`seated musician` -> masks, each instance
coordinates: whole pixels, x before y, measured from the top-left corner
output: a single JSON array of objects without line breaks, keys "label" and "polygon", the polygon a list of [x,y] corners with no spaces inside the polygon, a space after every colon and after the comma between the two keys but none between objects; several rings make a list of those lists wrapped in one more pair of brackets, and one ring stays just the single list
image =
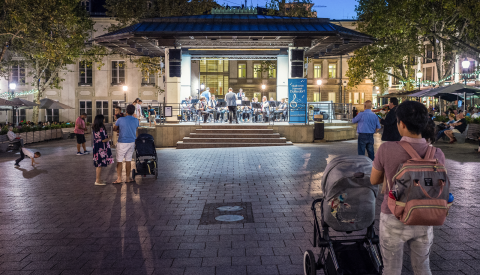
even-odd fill
[{"label": "seated musician", "polygon": [[217,102],[213,93],[211,96],[211,98],[209,102],[208,100],[207,108],[207,112],[213,114],[213,118],[216,123],[218,119],[217,106]]},{"label": "seated musician", "polygon": [[270,108],[270,106],[266,96],[263,96],[262,101],[261,110],[264,122],[268,122],[268,118],[270,114],[269,106]]},{"label": "seated musician", "polygon": [[[260,113],[259,109],[258,108],[254,108],[252,107],[252,120],[253,122],[257,122],[258,120],[258,116]],[[254,97],[252,102],[251,103],[251,107],[253,104],[254,103],[258,103],[258,98],[256,97]]]},{"label": "seated musician", "polygon": [[207,105],[206,98],[202,96],[200,99],[201,100],[197,103],[199,104],[197,110],[197,114],[198,116],[202,115],[203,117],[203,122],[206,124],[209,116],[209,114],[207,110]]},{"label": "seated musician", "polygon": [[[283,115],[285,111],[287,106],[283,97],[281,100],[281,102],[277,108],[277,110],[275,112],[275,117],[276,121],[279,121]],[[285,120],[285,117],[284,118]]]},{"label": "seated musician", "polygon": [[[250,119],[251,109],[251,105],[247,106],[243,106],[243,110],[242,117],[244,122],[248,122]],[[245,97],[241,100],[244,101],[248,101],[250,100],[246,97]]]}]

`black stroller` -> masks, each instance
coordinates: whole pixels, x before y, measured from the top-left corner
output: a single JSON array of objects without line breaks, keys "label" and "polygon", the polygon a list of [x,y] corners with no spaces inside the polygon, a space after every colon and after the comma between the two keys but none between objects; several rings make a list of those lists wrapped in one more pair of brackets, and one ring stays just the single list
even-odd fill
[{"label": "black stroller", "polygon": [[[325,275],[376,274],[382,274],[383,265],[379,247],[379,238],[375,233],[374,227],[376,198],[378,191],[378,186],[372,186],[370,182],[370,176],[372,165],[371,160],[365,156],[337,156],[326,167],[322,180],[322,189],[324,197],[313,202],[311,207],[314,217],[314,234],[313,247],[321,247],[317,262],[314,254],[310,249],[304,252],[304,275],[315,275],[317,270],[323,269]],[[321,221],[317,216],[317,206],[321,213]],[[355,235],[349,235],[354,231],[365,231]],[[330,227],[334,230],[329,232]]]},{"label": "black stroller", "polygon": [[134,179],[136,175],[143,175],[144,177],[147,175],[155,175],[156,180],[158,176],[158,162],[156,150],[154,142],[153,136],[146,134],[140,134],[137,138],[135,142],[135,163],[136,169],[132,169],[132,176]]}]

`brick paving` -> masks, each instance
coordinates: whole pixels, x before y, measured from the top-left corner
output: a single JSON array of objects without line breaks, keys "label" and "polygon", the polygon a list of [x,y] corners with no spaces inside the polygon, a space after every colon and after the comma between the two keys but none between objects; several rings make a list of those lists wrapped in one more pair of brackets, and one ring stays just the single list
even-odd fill
[{"label": "brick paving", "polygon": [[[302,259],[304,250],[312,248],[312,215],[309,208],[313,199],[321,197],[320,184],[323,170],[328,160],[340,154],[356,154],[356,141],[299,145],[282,148],[264,147],[258,148],[200,149],[190,150],[158,149],[160,173],[158,181],[152,177],[138,178],[136,183],[119,185],[93,186],[95,176],[91,156],[75,156],[75,145],[73,139],[30,145],[32,149],[41,151],[40,165],[33,170],[26,159],[19,170],[13,167],[14,154],[0,152],[0,274],[217,274],[303,274]],[[431,263],[433,274],[480,274],[480,226],[479,195],[480,156],[473,152],[476,144],[453,145],[441,143],[439,147],[445,150],[455,203],[445,225],[436,228]],[[254,223],[213,224],[199,225],[205,204],[251,202],[254,219]],[[110,181],[115,179],[114,165],[104,170],[104,179]],[[412,274],[406,250],[404,274]]]}]

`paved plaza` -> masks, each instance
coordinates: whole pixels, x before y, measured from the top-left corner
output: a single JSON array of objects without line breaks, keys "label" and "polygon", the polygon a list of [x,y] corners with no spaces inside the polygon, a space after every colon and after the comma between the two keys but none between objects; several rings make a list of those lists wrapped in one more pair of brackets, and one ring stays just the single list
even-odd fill
[{"label": "paved plaza", "polygon": [[[137,177],[137,182],[120,185],[94,186],[95,174],[91,156],[76,156],[75,140],[62,140],[35,144],[29,147],[42,153],[38,167],[33,170],[28,160],[23,161],[20,168],[14,168],[13,161],[18,155],[0,152],[0,274],[173,274],[178,275],[213,274],[303,274],[303,250],[312,249],[313,226],[310,206],[313,200],[322,196],[320,185],[323,171],[328,161],[339,154],[356,154],[357,140],[331,143],[303,144],[281,148],[273,147],[181,150],[171,149],[158,149],[160,173],[158,179]],[[437,145],[446,153],[446,163],[456,201],[444,226],[436,227],[433,249],[430,257],[433,274],[480,274],[480,209],[478,205],[480,201],[480,165],[480,154],[475,153],[476,144],[453,144],[441,143]],[[221,204],[244,206],[249,219],[243,223],[215,223],[207,210]],[[104,171],[104,180],[111,182],[116,178],[113,164]],[[411,274],[408,251],[405,251],[404,274]]]}]

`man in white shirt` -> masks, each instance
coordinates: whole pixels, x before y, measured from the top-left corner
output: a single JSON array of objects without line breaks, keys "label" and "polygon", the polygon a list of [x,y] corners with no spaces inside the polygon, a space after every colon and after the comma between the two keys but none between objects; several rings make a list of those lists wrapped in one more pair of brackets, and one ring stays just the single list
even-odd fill
[{"label": "man in white shirt", "polygon": [[140,123],[142,116],[142,106],[141,108],[142,100],[140,99],[138,99],[135,108],[136,106],[136,116],[139,121],[139,123]]}]

